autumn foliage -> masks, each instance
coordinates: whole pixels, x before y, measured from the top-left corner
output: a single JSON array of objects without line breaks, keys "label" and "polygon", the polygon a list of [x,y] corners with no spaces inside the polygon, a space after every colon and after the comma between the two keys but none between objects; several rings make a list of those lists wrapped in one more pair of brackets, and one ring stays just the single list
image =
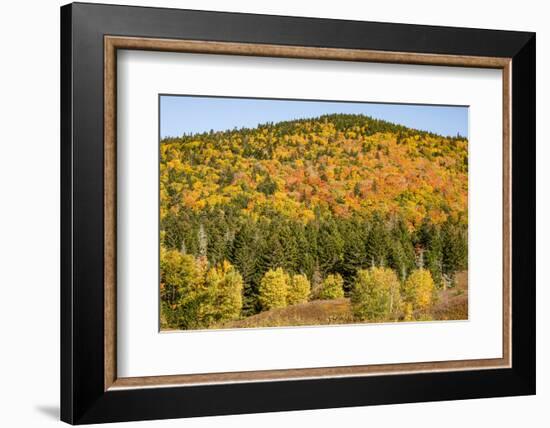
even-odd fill
[{"label": "autumn foliage", "polygon": [[175,326],[186,329],[208,328],[209,326],[238,318],[242,308],[242,296],[243,284],[242,277],[228,261],[219,266],[207,267],[207,261],[203,258],[197,259],[190,255],[185,255],[173,250],[161,250],[161,306],[162,310],[161,327],[170,327]]},{"label": "autumn foliage", "polygon": [[377,267],[366,270],[358,270],[355,285],[351,294],[352,311],[355,317],[359,320],[379,321],[386,320],[396,320],[401,308],[400,283],[395,272],[390,268]]},{"label": "autumn foliage", "polygon": [[434,299],[435,285],[432,277],[429,271],[425,269],[419,269],[412,272],[405,282],[403,289],[404,298],[406,302],[411,304],[413,310],[426,311],[432,304]]},{"label": "autumn foliage", "polygon": [[337,299],[351,296],[359,320],[403,318],[403,307],[395,303],[401,298],[394,293],[403,287],[403,299],[411,305],[411,312],[428,304],[423,290],[426,285],[428,272],[436,289],[453,287],[456,272],[467,269],[468,169],[468,141],[462,137],[444,137],[360,115],[333,114],[316,118],[265,124],[252,129],[238,129],[162,139],[160,146],[161,302],[163,327],[180,329],[218,327],[230,320],[247,317],[264,311],[307,302],[312,299]]},{"label": "autumn foliage", "polygon": [[287,303],[290,279],[287,273],[285,273],[281,267],[276,269],[267,271],[260,282],[259,293],[259,302],[263,310],[286,307]]},{"label": "autumn foliage", "polygon": [[287,304],[290,305],[298,304],[307,302],[310,296],[311,290],[311,286],[310,282],[305,275],[301,274],[296,274],[291,277],[288,291],[287,300]]},{"label": "autumn foliage", "polygon": [[336,299],[344,297],[344,291],[343,287],[344,283],[342,277],[338,274],[329,274],[325,279],[322,284],[321,288],[318,294],[318,298],[324,300],[332,299]]}]

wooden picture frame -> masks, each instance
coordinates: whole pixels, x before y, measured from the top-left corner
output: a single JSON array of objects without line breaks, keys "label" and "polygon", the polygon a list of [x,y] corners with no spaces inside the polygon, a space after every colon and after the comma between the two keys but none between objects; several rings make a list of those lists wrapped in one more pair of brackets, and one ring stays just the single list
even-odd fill
[{"label": "wooden picture frame", "polygon": [[[62,193],[62,294],[61,310],[62,420],[73,424],[349,406],[529,394],[535,393],[535,209],[535,34],[528,33],[238,14],[83,4],[76,3],[61,8]],[[391,63],[502,69],[503,77],[503,264],[503,358],[395,364],[335,367],[125,378],[116,375],[116,53],[119,49]]]}]

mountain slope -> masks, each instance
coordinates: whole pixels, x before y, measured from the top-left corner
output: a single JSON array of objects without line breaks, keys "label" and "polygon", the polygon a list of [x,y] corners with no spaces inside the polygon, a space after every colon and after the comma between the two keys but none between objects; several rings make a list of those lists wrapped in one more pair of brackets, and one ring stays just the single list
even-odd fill
[{"label": "mountain slope", "polygon": [[161,145],[161,216],[184,209],[197,211],[225,205],[239,208],[242,214],[257,217],[272,211],[305,222],[315,219],[315,209],[341,217],[350,217],[353,213],[366,214],[398,215],[405,219],[411,228],[418,227],[427,216],[436,224],[444,222],[450,215],[462,221],[467,214],[467,140],[460,138],[445,138],[358,115],[330,115],[314,119],[263,125],[257,128],[203,134],[164,140]]},{"label": "mountain slope", "polygon": [[[179,251],[213,267],[229,262],[243,280],[243,317],[263,310],[258,298],[260,282],[267,271],[280,268],[290,275],[303,274],[315,289],[331,274],[342,276],[346,296],[352,288],[357,271],[375,266],[391,267],[402,282],[417,267],[428,268],[437,286],[453,284],[455,272],[467,269],[468,169],[468,141],[462,137],[444,137],[360,115],[333,114],[315,118],[264,124],[252,129],[239,129],[162,139],[160,147],[160,220],[162,249]],[[162,296],[169,319],[170,308],[179,305],[178,294],[163,292]]]}]

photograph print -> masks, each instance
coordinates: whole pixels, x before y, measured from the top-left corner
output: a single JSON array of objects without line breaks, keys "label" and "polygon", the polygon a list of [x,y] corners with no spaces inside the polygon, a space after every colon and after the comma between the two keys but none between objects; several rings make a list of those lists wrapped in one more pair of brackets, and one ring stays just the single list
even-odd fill
[{"label": "photograph print", "polygon": [[459,106],[172,95],[159,95],[159,219],[160,330],[170,331],[464,320],[468,320],[468,106]]}]

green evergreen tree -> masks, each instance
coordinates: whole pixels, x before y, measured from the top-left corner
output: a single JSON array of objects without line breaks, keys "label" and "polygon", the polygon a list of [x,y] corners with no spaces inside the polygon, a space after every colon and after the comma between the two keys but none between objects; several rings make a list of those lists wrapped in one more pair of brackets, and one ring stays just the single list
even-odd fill
[{"label": "green evergreen tree", "polygon": [[299,261],[300,257],[298,241],[299,239],[299,228],[293,226],[292,222],[288,221],[277,221],[272,223],[272,231],[271,236],[273,240],[278,240],[282,249],[282,253],[283,257],[279,266],[290,273],[296,273],[300,271],[299,266]]},{"label": "green evergreen tree", "polygon": [[347,293],[351,290],[356,273],[360,269],[368,267],[368,262],[365,242],[368,235],[365,223],[356,218],[350,221],[344,222],[341,230],[341,234],[344,240],[343,257],[339,270],[344,280],[344,288]]},{"label": "green evergreen tree", "polygon": [[265,272],[270,269],[275,269],[279,267],[285,266],[287,258],[284,246],[281,241],[280,237],[276,234],[272,228],[265,230],[260,225],[261,235],[260,244],[258,247],[258,263],[257,265],[261,272]]},{"label": "green evergreen tree", "polygon": [[415,254],[411,236],[405,223],[403,220],[399,220],[391,231],[391,236],[389,254],[389,266],[393,268],[397,273],[402,282],[405,280],[410,272],[415,268]]},{"label": "green evergreen tree", "polygon": [[418,248],[422,258],[422,265],[417,265],[420,269],[425,268],[429,270],[432,276],[433,280],[437,287],[441,287],[444,286],[443,273],[443,243],[440,228],[430,224],[427,220],[423,222],[417,234],[418,235],[417,240]]},{"label": "green evergreen tree", "polygon": [[375,215],[372,221],[371,227],[368,233],[366,244],[366,254],[368,262],[371,267],[382,267],[386,265],[388,261],[389,251],[390,249],[388,232],[382,220],[379,215]]},{"label": "green evergreen tree", "polygon": [[213,265],[217,265],[223,262],[223,260],[227,258],[228,252],[226,249],[227,240],[226,236],[228,228],[224,218],[223,211],[218,211],[209,215],[204,228],[207,239],[208,260]]},{"label": "green evergreen tree", "polygon": [[319,284],[315,275],[320,275],[318,256],[318,230],[316,222],[308,222],[303,229],[303,239],[299,238],[298,242],[300,255],[300,271],[308,277],[312,283],[312,288]]},{"label": "green evergreen tree", "polygon": [[443,226],[441,235],[443,256],[442,259],[443,271],[451,285],[454,285],[456,271],[457,272],[465,269],[467,265],[467,231],[448,220]]},{"label": "green evergreen tree", "polygon": [[244,285],[243,296],[243,315],[247,316],[258,312],[259,309],[257,303],[258,284],[259,284],[257,272],[257,255],[256,250],[257,246],[256,237],[256,230],[253,222],[245,222],[236,233],[232,245],[230,260],[242,277]]},{"label": "green evergreen tree", "polygon": [[334,218],[329,218],[321,220],[318,233],[318,243],[317,247],[319,264],[321,271],[326,274],[336,271],[343,258],[344,241],[341,236],[336,222]]}]

